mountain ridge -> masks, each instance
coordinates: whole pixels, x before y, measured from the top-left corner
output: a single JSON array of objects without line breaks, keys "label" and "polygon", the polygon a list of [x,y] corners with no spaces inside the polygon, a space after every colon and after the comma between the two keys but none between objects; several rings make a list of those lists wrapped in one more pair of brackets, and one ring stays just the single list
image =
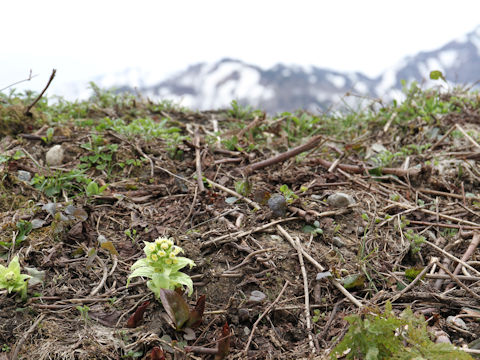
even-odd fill
[{"label": "mountain ridge", "polygon": [[450,84],[471,84],[480,79],[480,26],[473,31],[434,50],[421,52],[404,58],[375,78],[368,77],[360,72],[344,72],[313,66],[285,65],[280,63],[267,69],[232,58],[225,58],[213,63],[197,63],[163,80],[154,80],[137,69],[129,69],[116,76],[109,75],[97,79],[97,84],[102,87],[114,87],[119,91],[138,92],[154,100],[171,100],[187,107],[200,110],[226,108],[234,98],[240,105],[248,105],[271,112],[293,111],[300,108],[313,111],[324,110],[332,106],[356,106],[360,97],[345,97],[345,93],[353,93],[363,97],[380,98],[384,100],[401,99],[402,80],[409,82],[416,81],[429,86],[439,84],[429,81],[430,70],[441,70]]}]

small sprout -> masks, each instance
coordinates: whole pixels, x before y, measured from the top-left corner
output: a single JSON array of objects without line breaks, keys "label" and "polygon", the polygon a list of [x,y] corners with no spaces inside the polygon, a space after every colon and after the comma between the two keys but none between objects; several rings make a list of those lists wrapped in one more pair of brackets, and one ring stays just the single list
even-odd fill
[{"label": "small sprout", "polygon": [[22,274],[20,272],[20,266],[18,256],[15,256],[7,267],[0,265],[0,289],[6,289],[10,294],[12,291],[20,293],[22,299],[25,299],[27,294],[27,280],[32,277],[30,275]]},{"label": "small sprout", "polygon": [[314,309],[314,316],[312,318],[312,322],[317,323],[320,319],[320,310],[318,309]]},{"label": "small sprout", "polygon": [[369,221],[369,218],[367,214],[366,213],[362,213],[361,216],[363,220],[368,221]]},{"label": "small sprout", "polygon": [[293,202],[294,200],[298,198],[298,197],[288,186],[284,184],[285,185],[280,186],[279,190],[283,195],[285,198],[287,203],[289,204]]},{"label": "small sprout", "polygon": [[88,314],[88,313],[90,309],[87,305],[83,305],[85,306],[76,306],[76,309],[79,311],[82,318],[85,324],[85,326],[87,322],[90,318]]},{"label": "small sprout", "polygon": [[391,194],[390,197],[391,200],[394,201],[398,202],[400,198],[401,197],[397,194]]}]

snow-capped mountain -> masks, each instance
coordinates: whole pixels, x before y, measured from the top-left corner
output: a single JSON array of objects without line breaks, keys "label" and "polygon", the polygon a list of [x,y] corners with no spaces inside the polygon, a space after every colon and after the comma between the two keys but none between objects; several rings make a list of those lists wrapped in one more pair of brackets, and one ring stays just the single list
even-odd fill
[{"label": "snow-capped mountain", "polygon": [[414,56],[405,58],[376,78],[370,78],[360,73],[345,73],[314,67],[277,65],[269,69],[265,69],[233,59],[224,59],[214,63],[202,63],[193,65],[167,79],[155,81],[155,77],[134,69],[130,69],[121,74],[104,76],[98,79],[98,85],[105,87],[115,86],[119,90],[128,91],[135,90],[152,99],[171,99],[193,109],[209,109],[226,108],[234,98],[242,105],[248,105],[271,112],[291,111],[301,108],[315,111],[358,101],[358,97],[344,97],[347,92],[386,100],[401,96],[401,80],[414,81],[430,86],[434,84],[428,79],[431,70],[441,70],[451,84],[471,84],[480,79],[480,25],[476,30],[433,51],[421,52]]}]

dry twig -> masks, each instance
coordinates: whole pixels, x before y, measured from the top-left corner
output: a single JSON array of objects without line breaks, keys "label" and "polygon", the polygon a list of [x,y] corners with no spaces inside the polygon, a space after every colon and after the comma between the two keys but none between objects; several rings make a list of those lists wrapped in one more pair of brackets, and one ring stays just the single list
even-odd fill
[{"label": "dry twig", "polygon": [[31,116],[31,112],[30,111],[36,104],[41,98],[50,85],[54,78],[56,74],[56,69],[54,69],[53,68],[52,73],[46,86],[33,102],[25,109],[24,114],[25,115]]},{"label": "dry twig", "polygon": [[249,165],[244,168],[244,173],[248,175],[255,171],[272,165],[278,163],[282,162],[301,153],[312,149],[318,146],[320,142],[324,137],[320,135],[312,138],[306,143],[290,150],[268,159]]},{"label": "dry twig", "polygon": [[284,285],[277,297],[267,308],[258,318],[253,325],[252,328],[250,335],[243,351],[245,352],[245,356],[247,352],[258,324],[264,316],[270,312],[270,311],[280,299],[287,287],[290,283],[287,279]]}]

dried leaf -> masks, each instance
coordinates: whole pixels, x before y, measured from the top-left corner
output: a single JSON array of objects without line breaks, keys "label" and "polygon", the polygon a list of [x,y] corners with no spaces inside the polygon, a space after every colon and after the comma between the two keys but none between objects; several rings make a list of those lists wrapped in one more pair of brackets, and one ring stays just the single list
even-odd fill
[{"label": "dried leaf", "polygon": [[111,241],[106,241],[101,244],[101,248],[103,248],[107,250],[113,255],[114,255],[118,256],[119,254],[115,247]]},{"label": "dried leaf", "polygon": [[150,302],[151,301],[145,301],[143,304],[138,307],[134,313],[130,317],[127,322],[127,327],[130,328],[136,328],[143,319],[143,316],[146,309]]},{"label": "dried leaf", "polygon": [[221,337],[218,343],[217,347],[218,351],[216,355],[215,356],[214,360],[221,360],[223,359],[229,354],[230,350],[230,330],[227,322],[226,322],[223,327],[221,333]]},{"label": "dried leaf", "polygon": [[191,328],[187,327],[183,329],[184,333],[183,335],[183,339],[187,341],[195,340],[196,338],[195,332],[191,329]]},{"label": "dried leaf", "polygon": [[194,328],[198,327],[201,324],[204,311],[205,307],[205,301],[206,297],[205,295],[201,295],[198,299],[194,309],[190,312],[189,319],[186,325],[187,327]]},{"label": "dried leaf", "polygon": [[176,329],[179,330],[183,327],[188,320],[190,315],[188,305],[180,294],[173,290],[164,289],[160,289],[160,299],[167,313],[172,321],[175,325]]},{"label": "dried leaf", "polygon": [[366,277],[362,274],[353,274],[355,275],[350,275],[346,277],[342,280],[343,285],[347,290],[351,290],[360,289],[365,287]]}]

